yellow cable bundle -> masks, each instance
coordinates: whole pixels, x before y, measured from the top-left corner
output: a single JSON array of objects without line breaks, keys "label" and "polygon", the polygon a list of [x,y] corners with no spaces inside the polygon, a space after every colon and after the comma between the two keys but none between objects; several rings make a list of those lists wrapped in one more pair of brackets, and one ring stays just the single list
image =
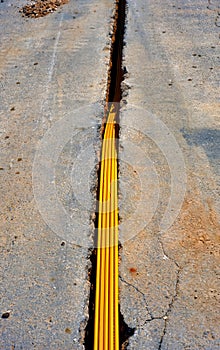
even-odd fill
[{"label": "yellow cable bundle", "polygon": [[96,285],[95,306],[94,342],[94,350],[119,350],[119,321],[118,298],[118,219],[117,176],[117,157],[115,133],[116,113],[112,111],[114,107],[112,104],[108,117],[105,130],[102,148],[100,179],[99,207],[98,226],[97,249]]}]

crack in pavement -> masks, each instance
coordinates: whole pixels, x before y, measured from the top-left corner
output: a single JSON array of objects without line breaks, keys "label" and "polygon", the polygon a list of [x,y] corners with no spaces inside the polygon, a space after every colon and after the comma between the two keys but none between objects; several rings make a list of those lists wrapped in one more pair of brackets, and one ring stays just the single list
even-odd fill
[{"label": "crack in pavement", "polygon": [[161,247],[163,254],[165,258],[170,260],[174,263],[177,268],[177,271],[180,270],[180,266],[177,261],[173,258],[169,256],[169,255],[165,250],[162,240],[161,241],[160,237],[158,237],[158,241]]},{"label": "crack in pavement", "polygon": [[166,334],[168,320],[173,308],[174,303],[178,295],[179,289],[180,275],[181,269],[179,268],[177,272],[177,276],[175,286],[175,292],[170,303],[169,302],[169,306],[166,312],[162,318],[163,318],[165,322],[164,325],[163,332],[160,341],[159,345],[158,350],[161,350],[162,348],[163,341]]},{"label": "crack in pavement", "polygon": [[145,294],[141,291],[135,286],[131,283],[130,283],[124,279],[121,275],[119,275],[119,279],[124,283],[129,286],[133,288],[139,293],[141,294],[144,300],[148,314],[149,314],[152,320],[153,316],[150,310],[149,311],[149,306],[147,302]]},{"label": "crack in pavement", "polygon": [[179,290],[180,274],[182,270],[182,268],[174,258],[171,258],[165,250],[162,240],[158,236],[158,241],[160,245],[164,255],[166,257],[174,263],[177,269],[175,286],[174,293],[170,303],[169,304],[168,308],[164,315],[158,319],[164,319],[165,323],[164,324],[163,332],[161,337],[159,345],[158,350],[161,350],[164,338],[167,328],[168,320],[172,311],[173,306],[178,294]]},{"label": "crack in pavement", "polygon": [[137,326],[141,328],[148,323],[149,323],[155,320],[164,320],[164,325],[159,343],[158,350],[161,350],[166,333],[168,322],[169,319],[173,308],[174,303],[178,295],[179,291],[180,275],[183,268],[184,267],[180,266],[178,262],[167,253],[165,249],[162,241],[160,237],[158,237],[158,242],[161,248],[163,256],[163,258],[171,261],[174,265],[174,269],[176,269],[176,273],[175,284],[173,294],[169,303],[166,311],[160,316],[154,316],[154,315],[151,311],[147,300],[147,296],[137,287],[131,283],[127,281],[120,275],[119,278],[122,282],[128,286],[133,288],[134,289],[141,295],[143,299],[149,316],[142,325]]},{"label": "crack in pavement", "polygon": [[[162,348],[163,341],[166,334],[167,326],[169,318],[173,308],[174,303],[178,295],[179,291],[180,274],[182,270],[176,262],[174,261],[176,266],[178,267],[177,275],[176,277],[175,288],[174,293],[166,311],[163,315],[159,316],[154,316],[150,310],[147,302],[146,295],[135,286],[127,281],[121,276],[119,276],[119,279],[124,283],[129,286],[133,288],[139,293],[141,294],[145,302],[146,308],[150,317],[151,318],[147,318],[142,326],[142,327],[148,323],[149,323],[155,320],[164,320],[164,326],[162,332],[161,338],[159,343],[158,350],[161,350]],[[173,261],[173,259],[168,257],[169,259]]]}]

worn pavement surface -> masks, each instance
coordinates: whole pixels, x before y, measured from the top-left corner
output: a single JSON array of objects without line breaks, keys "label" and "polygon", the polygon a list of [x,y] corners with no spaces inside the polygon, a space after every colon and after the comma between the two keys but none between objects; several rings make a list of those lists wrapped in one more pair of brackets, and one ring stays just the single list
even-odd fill
[{"label": "worn pavement surface", "polygon": [[[121,292],[120,296],[122,312],[128,325],[135,328],[134,336],[130,338],[128,349],[161,349],[165,350],[202,349],[216,350],[220,348],[220,272],[219,179],[219,146],[220,126],[219,122],[220,104],[219,74],[220,52],[219,41],[220,29],[218,23],[220,9],[218,1],[146,1],[136,0],[128,2],[127,30],[125,40],[124,64],[127,72],[124,84],[124,99],[127,103],[123,108],[121,134],[121,178],[121,221],[124,226],[121,235],[123,242],[120,270]],[[142,208],[133,216],[139,200]],[[145,217],[147,224],[145,228],[141,227],[140,223]],[[148,209],[156,203],[156,207],[153,213]],[[143,182],[143,178],[148,178],[148,183]],[[122,235],[126,231],[127,236]]]},{"label": "worn pavement surface", "polygon": [[[92,245],[91,213],[94,209],[94,197],[88,186],[94,189],[95,181],[96,150],[100,147],[98,129],[101,123],[106,87],[110,40],[109,35],[112,12],[114,7],[112,1],[71,1],[56,12],[40,19],[27,19],[22,17],[18,10],[25,2],[11,0],[0,4],[1,18],[1,52],[0,57],[1,99],[0,106],[1,110],[0,125],[1,158],[1,291],[0,311],[4,318],[9,311],[10,317],[0,319],[0,349],[83,349],[84,331],[88,315],[89,283],[88,285],[89,249]],[[67,235],[60,227],[65,220],[58,215],[61,208],[71,220]],[[89,179],[85,177],[80,157],[85,160],[85,151],[89,148]],[[49,190],[55,182],[60,207],[56,208],[56,202]],[[79,184],[82,178],[91,182],[82,190]],[[81,199],[76,193],[80,188],[83,202],[79,203]],[[56,142],[62,140],[59,150]],[[41,180],[46,180],[42,187]],[[76,191],[71,190],[75,185]]]},{"label": "worn pavement surface", "polygon": [[[121,119],[120,162],[120,239],[122,246],[120,253],[120,308],[127,326],[136,329],[129,339],[128,349],[195,350],[199,349],[216,350],[220,348],[220,316],[219,195],[219,56],[219,6],[217,1],[154,1],[128,0],[128,7],[123,64],[127,71],[123,85],[123,103]],[[0,321],[0,348],[5,350],[18,349],[83,349],[84,332],[88,314],[89,285],[88,280],[89,250],[92,246],[92,232],[91,215],[95,206],[94,191],[96,180],[97,151],[100,147],[99,134],[106,88],[110,41],[109,34],[114,6],[113,1],[71,1],[56,12],[40,19],[24,19],[18,12],[24,1],[11,0],[0,3],[1,35],[0,74],[1,96],[0,108],[1,176],[1,295],[0,308],[2,317]]]}]

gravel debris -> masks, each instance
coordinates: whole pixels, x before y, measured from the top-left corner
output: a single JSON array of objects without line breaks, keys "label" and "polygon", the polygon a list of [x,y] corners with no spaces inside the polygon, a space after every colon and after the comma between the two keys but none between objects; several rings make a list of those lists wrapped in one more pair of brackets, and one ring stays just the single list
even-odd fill
[{"label": "gravel debris", "polygon": [[38,0],[35,2],[31,2],[33,3],[23,6],[23,8],[18,12],[22,13],[23,18],[24,17],[28,17],[35,18],[43,17],[57,10],[58,7],[64,4],[68,3],[68,0]]}]

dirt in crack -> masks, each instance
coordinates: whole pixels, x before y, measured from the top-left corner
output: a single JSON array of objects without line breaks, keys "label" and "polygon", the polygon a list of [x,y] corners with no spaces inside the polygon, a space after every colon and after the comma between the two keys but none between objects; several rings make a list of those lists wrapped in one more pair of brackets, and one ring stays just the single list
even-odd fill
[{"label": "dirt in crack", "polygon": [[[106,99],[107,105],[111,105],[112,101],[117,109],[117,125],[119,125],[119,106],[122,96],[121,84],[123,80],[124,72],[122,65],[122,60],[124,41],[126,10],[127,9],[126,0],[118,0],[116,3],[114,22],[113,27],[111,51],[108,76]],[[95,248],[90,254],[91,267],[89,271],[90,292],[89,305],[89,319],[85,331],[84,345],[86,350],[90,350],[93,348],[94,338],[94,325],[95,303],[96,279],[96,267],[97,249]],[[121,313],[119,304],[119,337],[120,349],[123,350],[127,348],[129,337],[133,335],[135,330],[134,328],[130,328],[124,321],[123,315]],[[100,168],[99,166],[98,175],[99,180],[97,188],[97,204],[99,199]],[[98,226],[98,207],[96,213],[96,218],[94,222],[96,229]],[[105,120],[101,133],[101,137],[103,138],[105,127]],[[119,138],[119,129],[117,126],[116,137]],[[94,237],[94,244],[96,248],[96,243],[97,237]]]},{"label": "dirt in crack", "polygon": [[121,87],[121,83],[123,80],[123,75],[124,71],[122,65],[122,60],[124,41],[125,26],[126,12],[126,8],[127,8],[125,0],[120,0],[116,2],[115,20],[113,28],[112,39],[111,55],[109,69],[107,87],[106,101],[109,103],[114,102],[120,102],[122,95]]}]

